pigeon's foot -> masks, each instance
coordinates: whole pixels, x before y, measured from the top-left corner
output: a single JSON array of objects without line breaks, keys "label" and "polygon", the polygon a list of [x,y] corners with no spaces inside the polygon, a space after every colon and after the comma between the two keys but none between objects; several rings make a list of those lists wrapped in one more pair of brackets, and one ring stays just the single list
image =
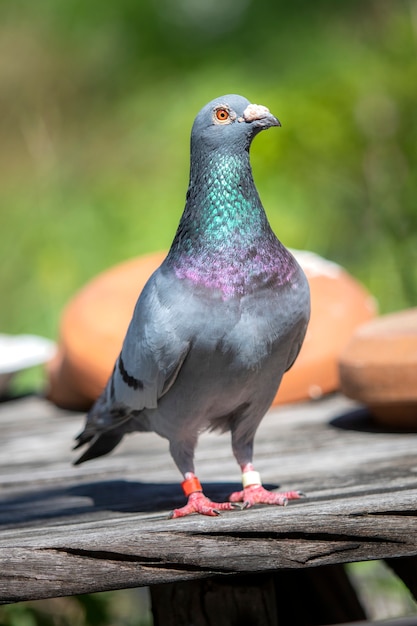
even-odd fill
[{"label": "pigeon's foot", "polygon": [[208,499],[201,491],[190,494],[186,505],[182,508],[173,510],[169,517],[171,519],[185,516],[196,513],[209,516],[218,516],[222,510],[230,510],[241,507],[231,502],[215,503]]},{"label": "pigeon's foot", "polygon": [[289,500],[298,499],[304,497],[303,493],[299,491],[279,492],[270,492],[261,485],[254,485],[247,486],[241,491],[232,493],[229,498],[229,501],[233,503],[243,502],[243,508],[249,508],[254,505],[259,504],[268,504],[286,506]]}]

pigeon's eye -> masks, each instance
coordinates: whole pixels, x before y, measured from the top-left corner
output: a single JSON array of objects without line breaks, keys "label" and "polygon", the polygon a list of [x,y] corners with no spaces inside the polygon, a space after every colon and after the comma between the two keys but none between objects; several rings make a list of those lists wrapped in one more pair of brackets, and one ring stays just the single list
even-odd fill
[{"label": "pigeon's eye", "polygon": [[217,109],[216,109],[214,113],[216,123],[227,123],[231,121],[231,116],[229,110],[225,108],[221,107]]},{"label": "pigeon's eye", "polygon": [[220,109],[216,111],[216,116],[219,121],[225,121],[227,118],[228,120],[229,115],[228,111],[224,109]]}]

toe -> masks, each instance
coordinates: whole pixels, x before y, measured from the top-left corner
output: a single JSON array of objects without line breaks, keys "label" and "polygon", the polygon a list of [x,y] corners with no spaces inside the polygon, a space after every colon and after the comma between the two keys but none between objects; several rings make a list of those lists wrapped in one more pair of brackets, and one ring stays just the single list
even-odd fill
[{"label": "toe", "polygon": [[233,492],[229,497],[229,502],[233,503],[244,502],[244,491],[242,490],[243,491]]}]

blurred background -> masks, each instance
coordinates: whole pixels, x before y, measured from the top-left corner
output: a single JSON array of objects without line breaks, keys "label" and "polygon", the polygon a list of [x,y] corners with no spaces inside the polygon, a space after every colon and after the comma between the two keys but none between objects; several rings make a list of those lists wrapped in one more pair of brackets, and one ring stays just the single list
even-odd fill
[{"label": "blurred background", "polygon": [[210,98],[234,91],[268,107],[280,118],[283,128],[258,136],[251,151],[256,183],[275,232],[287,246],[312,250],[343,265],[376,295],[382,313],[417,304],[417,3],[413,0],[352,0],[348,3],[300,0],[285,3],[271,0],[117,0],[36,0],[0,0],[0,318],[0,332],[32,332],[56,338],[61,309],[79,287],[100,271],[127,258],[169,247],[183,208],[188,179],[190,130],[195,114]]},{"label": "blurred background", "polygon": [[[169,247],[183,208],[188,179],[190,130],[195,114],[210,99],[226,93],[240,93],[252,101],[268,106],[280,119],[283,127],[257,137],[251,152],[256,183],[273,228],[286,246],[312,250],[343,265],[375,295],[383,314],[417,304],[417,0],[352,0],[345,2],[298,0],[136,0],[0,0],[0,333],[35,333],[56,339],[62,308],[78,288],[99,272],[125,259]],[[86,597],[75,606],[81,616],[60,617],[59,610],[5,609],[0,616],[1,624],[148,624],[151,617],[103,617],[93,598]],[[390,616],[373,608],[375,617]]]}]

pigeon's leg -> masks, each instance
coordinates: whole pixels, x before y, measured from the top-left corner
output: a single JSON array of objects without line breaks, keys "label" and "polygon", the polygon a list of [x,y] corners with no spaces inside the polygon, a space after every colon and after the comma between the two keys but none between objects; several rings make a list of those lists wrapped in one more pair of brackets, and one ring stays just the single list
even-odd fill
[{"label": "pigeon's leg", "polygon": [[170,445],[170,452],[177,466],[184,476],[184,480],[181,484],[185,495],[188,499],[187,504],[181,508],[171,512],[170,518],[184,517],[190,514],[197,513],[210,516],[218,516],[221,510],[231,510],[238,506],[230,502],[220,503],[213,502],[204,495],[203,490],[199,481],[194,472],[194,464],[193,459],[195,446],[198,438],[193,439],[178,441],[171,440]]},{"label": "pigeon's leg", "polygon": [[304,494],[299,491],[277,492],[269,491],[262,486],[260,475],[255,469],[251,461],[253,453],[253,439],[250,443],[242,444],[237,441],[233,440],[233,451],[242,471],[242,479],[243,491],[233,492],[229,497],[229,501],[233,503],[243,502],[243,508],[248,508],[257,504],[268,504],[285,506],[289,500],[302,498]]},{"label": "pigeon's leg", "polygon": [[191,472],[187,472],[184,477],[186,479],[182,482],[182,486],[184,493],[188,498],[187,504],[181,508],[173,510],[170,515],[170,518],[184,517],[190,514],[197,513],[209,516],[218,516],[221,510],[233,510],[237,505],[230,502],[218,503],[213,502],[204,495],[201,485],[195,474]]}]

